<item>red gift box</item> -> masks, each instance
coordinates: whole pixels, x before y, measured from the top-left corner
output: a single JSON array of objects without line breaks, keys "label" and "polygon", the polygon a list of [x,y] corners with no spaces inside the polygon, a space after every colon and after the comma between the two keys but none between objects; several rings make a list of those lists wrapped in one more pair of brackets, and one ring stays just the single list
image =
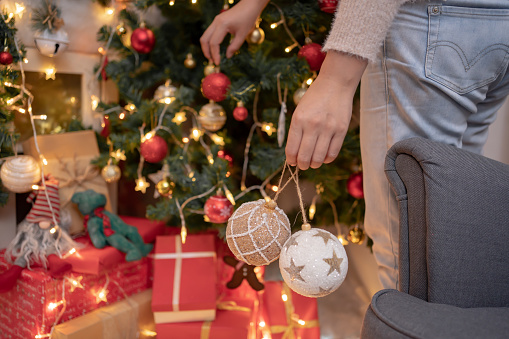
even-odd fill
[{"label": "red gift box", "polygon": [[[140,292],[148,288],[148,259],[145,258],[136,262],[122,263],[113,269],[108,270],[99,275],[92,275],[72,273],[62,279],[53,279],[44,268],[24,269],[16,285],[10,292],[0,294],[0,331],[3,335],[2,338],[33,338],[37,335],[49,333],[54,324],[63,322],[82,315],[104,305],[115,302],[135,293]],[[10,265],[2,260],[0,264],[0,272],[5,271]],[[77,282],[73,287],[73,280]]]},{"label": "red gift box", "polygon": [[214,235],[204,234],[200,235],[189,235],[183,245],[180,236],[158,236],[156,240],[156,247],[154,257],[154,273],[152,306],[155,322],[160,323],[209,320],[213,320],[215,316],[216,300],[216,254],[214,250]]},{"label": "red gift box", "polygon": [[[74,272],[93,274],[97,275],[105,270],[110,269],[121,263],[125,262],[125,253],[122,252],[111,246],[107,246],[101,249],[95,248],[87,235],[74,240],[84,246],[84,247],[78,251],[78,255],[72,255],[66,259],[73,267]],[[151,221],[147,219],[134,217],[119,216],[124,222],[137,228],[139,233],[143,239],[145,243],[149,243],[154,242],[156,236],[162,234],[165,230],[165,226],[163,222]]]},{"label": "red gift box", "polygon": [[278,339],[282,338],[289,339],[296,339],[300,338],[313,339],[320,339],[320,331],[318,319],[317,302],[315,298],[305,297],[294,292],[283,282],[279,281],[271,281],[266,283],[263,297],[262,306],[267,313],[269,329],[272,334],[272,339]]},{"label": "red gift box", "polygon": [[156,330],[158,338],[185,339],[195,338],[206,339],[223,339],[227,338],[244,339],[256,339],[256,323],[258,312],[258,299],[239,299],[222,302],[217,303],[218,310],[214,321],[156,324]]}]

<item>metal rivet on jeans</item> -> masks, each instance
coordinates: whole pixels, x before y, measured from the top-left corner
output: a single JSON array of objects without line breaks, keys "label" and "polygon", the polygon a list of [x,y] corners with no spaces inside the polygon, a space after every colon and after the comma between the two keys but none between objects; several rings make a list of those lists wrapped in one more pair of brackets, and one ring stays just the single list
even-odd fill
[{"label": "metal rivet on jeans", "polygon": [[433,14],[438,14],[439,12],[439,7],[437,6],[433,6],[432,11]]}]

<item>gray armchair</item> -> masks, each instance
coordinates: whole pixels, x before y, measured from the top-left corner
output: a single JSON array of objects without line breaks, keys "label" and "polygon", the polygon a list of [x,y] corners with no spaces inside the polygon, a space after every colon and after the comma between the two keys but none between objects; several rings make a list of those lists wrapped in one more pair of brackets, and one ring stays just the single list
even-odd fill
[{"label": "gray armchair", "polygon": [[361,338],[509,338],[509,166],[476,154],[447,145],[420,138],[413,138],[396,143],[389,151],[386,158],[385,172],[399,202],[400,220],[400,246],[399,269],[400,280],[398,290],[382,290],[374,295],[363,322]]}]

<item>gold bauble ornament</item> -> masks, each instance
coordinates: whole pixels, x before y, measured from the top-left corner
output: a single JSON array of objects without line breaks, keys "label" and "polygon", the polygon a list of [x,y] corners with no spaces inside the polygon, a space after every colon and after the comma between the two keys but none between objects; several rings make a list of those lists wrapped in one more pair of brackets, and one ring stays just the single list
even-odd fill
[{"label": "gold bauble ornament", "polygon": [[202,107],[199,112],[198,120],[202,127],[207,130],[213,132],[217,131],[223,127],[226,121],[226,113],[223,107],[211,100],[210,102]]},{"label": "gold bauble ornament", "polygon": [[26,155],[19,155],[19,156],[8,158],[3,164],[0,171],[0,176],[2,181],[2,185],[12,192],[17,193],[25,193],[32,190],[32,185],[37,184],[41,179],[41,171],[38,163],[32,156]]},{"label": "gold bauble ornament", "polygon": [[229,219],[226,231],[226,239],[230,249],[237,259],[255,266],[266,265],[278,259],[284,244],[290,238],[291,232],[291,226],[289,220],[284,211],[279,208],[276,203],[272,200],[268,202],[264,199],[259,200],[242,204]]},{"label": "gold bauble ornament", "polygon": [[249,44],[260,44],[264,41],[265,37],[265,34],[263,30],[259,27],[256,27],[247,35],[246,40]]},{"label": "gold bauble ornament", "polygon": [[115,182],[119,180],[121,176],[121,172],[120,168],[116,165],[112,164],[108,164],[102,169],[101,174],[104,179],[107,183],[110,183]]},{"label": "gold bauble ornament", "polygon": [[171,198],[175,187],[175,183],[171,181],[169,177],[165,177],[160,181],[156,184],[156,188],[159,194],[162,196]]},{"label": "gold bauble ornament", "polygon": [[362,244],[365,238],[365,235],[363,229],[359,228],[358,225],[355,225],[349,232],[347,238],[348,241],[354,244]]},{"label": "gold bauble ornament", "polygon": [[171,80],[168,79],[165,83],[165,84],[159,86],[156,90],[154,94],[154,100],[155,100],[161,103],[168,104],[172,103],[175,100],[177,88],[175,86],[171,85]]},{"label": "gold bauble ornament", "polygon": [[184,62],[184,66],[189,69],[194,69],[196,66],[196,62],[191,53],[188,53]]},{"label": "gold bauble ornament", "polygon": [[216,67],[212,64],[209,63],[204,69],[204,73],[205,77],[209,75],[217,72],[218,71]]},{"label": "gold bauble ornament", "polygon": [[307,90],[305,87],[302,87],[298,89],[294,92],[293,99],[295,104],[298,105],[300,101],[305,94]]}]

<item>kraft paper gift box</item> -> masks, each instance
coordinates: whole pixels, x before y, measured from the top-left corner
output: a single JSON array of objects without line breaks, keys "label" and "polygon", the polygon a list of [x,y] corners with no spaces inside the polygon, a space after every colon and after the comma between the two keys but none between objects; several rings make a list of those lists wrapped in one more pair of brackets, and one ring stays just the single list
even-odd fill
[{"label": "kraft paper gift box", "polygon": [[[125,253],[122,252],[111,246],[107,246],[101,249],[98,249],[94,247],[88,235],[74,239],[77,242],[82,244],[82,248],[78,250],[78,254],[69,257],[65,260],[72,264],[74,272],[93,274],[97,275],[120,264],[125,262]],[[164,233],[166,227],[163,222],[151,221],[147,219],[127,216],[119,216],[124,222],[137,228],[140,235],[143,239],[145,243],[151,243],[155,241],[156,236]],[[151,276],[149,275],[150,280]]]},{"label": "kraft paper gift box", "polygon": [[[83,217],[79,211],[76,205],[71,202],[72,195],[76,192],[84,191],[88,189],[92,189],[97,192],[105,195],[107,199],[106,210],[111,211],[110,200],[106,183],[102,177],[98,168],[90,164],[91,160],[99,156],[99,150],[94,132],[90,130],[50,135],[41,135],[37,137],[38,144],[42,155],[47,160],[48,164],[44,166],[44,173],[53,175],[59,182],[59,191],[61,207],[61,211],[68,211],[71,215],[71,224],[69,232],[71,235],[81,233],[84,229]],[[24,154],[31,155],[38,160],[39,154],[35,146],[34,138],[33,137],[22,143]]]},{"label": "kraft paper gift box", "polygon": [[126,299],[104,307],[100,308],[89,313],[56,326],[53,333],[52,339],[114,339],[137,338],[146,338],[155,333],[155,325],[151,309],[152,291],[153,290],[149,289],[131,296]]},{"label": "kraft paper gift box", "polygon": [[[148,259],[144,258],[136,262],[124,262],[109,270],[97,275],[71,273],[60,279],[53,279],[44,268],[24,269],[16,285],[11,291],[0,294],[0,338],[17,338],[22,339],[33,338],[37,335],[50,333],[53,324],[67,321],[87,313],[100,307],[123,299],[127,296],[140,292],[148,288]],[[4,261],[3,252],[0,252],[0,274],[11,266]],[[104,294],[104,299],[98,298],[102,290]],[[72,282],[74,280],[79,283],[74,286]]]},{"label": "kraft paper gift box", "polygon": [[204,234],[200,235],[189,235],[183,245],[180,235],[172,236],[157,236],[154,257],[154,272],[152,309],[154,313],[155,323],[165,323],[208,320],[214,320],[216,309],[216,255],[214,247],[214,235]]},{"label": "kraft paper gift box", "polygon": [[292,291],[284,282],[278,281],[270,281],[265,283],[265,288],[263,294],[262,306],[267,315],[267,324],[270,330],[272,339],[296,339],[300,338],[313,339],[320,339],[320,331],[318,317],[317,302],[315,298],[305,297]]},{"label": "kraft paper gift box", "polygon": [[257,331],[257,324],[259,303],[257,298],[255,299],[234,299],[227,301],[218,302],[216,319],[214,321],[156,324],[157,338],[166,339],[256,339]]}]

